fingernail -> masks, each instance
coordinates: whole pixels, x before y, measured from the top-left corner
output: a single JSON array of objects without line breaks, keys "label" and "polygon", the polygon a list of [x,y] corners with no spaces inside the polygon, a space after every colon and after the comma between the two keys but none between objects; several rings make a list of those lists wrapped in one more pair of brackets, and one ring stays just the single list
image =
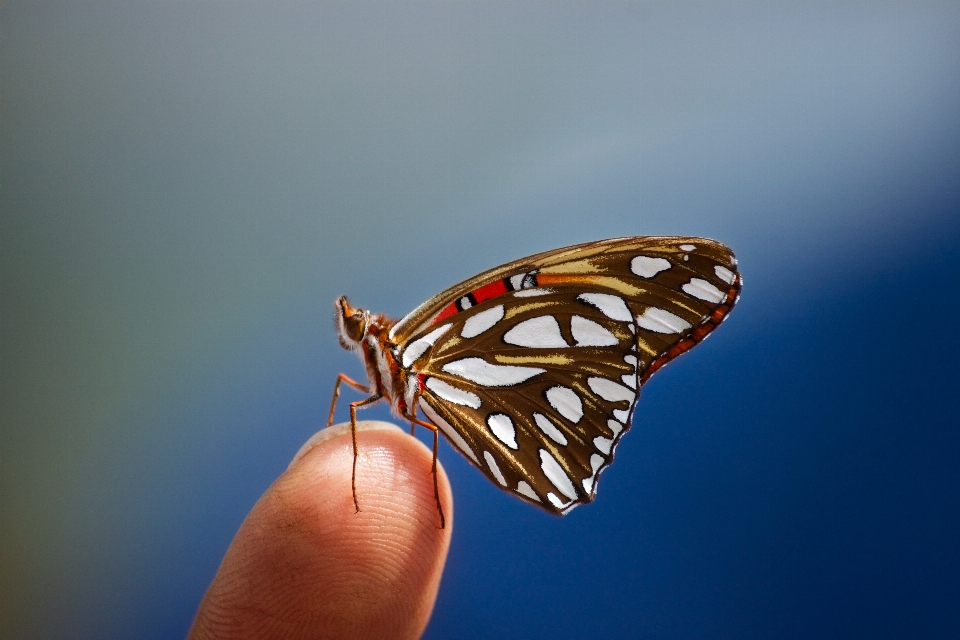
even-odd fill
[{"label": "fingernail", "polygon": [[[315,447],[326,441],[341,435],[350,433],[350,423],[346,422],[330,426],[319,431],[309,438],[297,452],[288,466],[288,470],[293,466],[311,450]],[[394,430],[405,433],[401,428],[394,424],[383,421],[369,420],[357,422],[357,431],[376,430]]]}]

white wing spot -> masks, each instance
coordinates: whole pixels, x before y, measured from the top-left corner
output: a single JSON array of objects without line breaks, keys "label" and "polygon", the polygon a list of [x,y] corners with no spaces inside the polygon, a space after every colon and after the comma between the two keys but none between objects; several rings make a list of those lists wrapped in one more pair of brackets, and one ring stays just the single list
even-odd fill
[{"label": "white wing spot", "polygon": [[602,398],[610,402],[626,401],[631,402],[636,398],[636,392],[618,383],[608,379],[599,377],[590,377],[587,381],[589,386],[592,391]]},{"label": "white wing spot", "polygon": [[614,417],[622,423],[626,424],[628,420],[630,415],[630,411],[628,410],[615,409],[613,412]]},{"label": "white wing spot", "polygon": [[601,436],[597,436],[593,441],[595,447],[602,453],[606,455],[610,453],[611,448],[612,444],[612,440]]},{"label": "white wing spot", "polygon": [[633,258],[630,265],[631,271],[635,274],[645,278],[649,278],[653,277],[662,271],[668,270],[671,266],[670,262],[664,258],[644,256],[640,255]]},{"label": "white wing spot", "polygon": [[532,288],[530,289],[520,290],[513,293],[514,297],[532,297],[546,295],[554,293],[554,290],[547,288]]},{"label": "white wing spot", "polygon": [[575,500],[571,500],[571,501],[561,508],[561,515],[565,515],[571,512],[575,508],[581,504],[581,503]]},{"label": "white wing spot", "polygon": [[594,480],[594,476],[590,476],[590,477],[583,479],[582,484],[586,493],[589,495],[592,492]]},{"label": "white wing spot", "polygon": [[719,303],[725,298],[724,294],[712,284],[705,280],[697,278],[693,278],[690,282],[685,284],[681,287],[684,292],[696,298],[712,303]]},{"label": "white wing spot", "polygon": [[421,337],[408,345],[404,351],[402,357],[402,364],[404,368],[408,368],[432,346],[433,346],[437,339],[453,325],[447,324]]},{"label": "white wing spot", "polygon": [[592,472],[592,475],[582,481],[584,488],[588,494],[592,493],[594,489],[595,481],[598,471],[603,465],[605,461],[603,457],[597,454],[592,454],[590,460]]},{"label": "white wing spot", "polygon": [[598,346],[612,346],[617,345],[619,341],[616,336],[601,325],[591,320],[576,315],[571,317],[571,331],[577,347]]},{"label": "white wing spot", "polygon": [[448,363],[442,367],[443,371],[457,376],[483,386],[496,387],[512,386],[525,381],[539,374],[544,373],[544,369],[532,367],[523,367],[491,364],[480,358],[466,358]]},{"label": "white wing spot", "polygon": [[585,293],[579,295],[578,298],[597,308],[606,316],[614,320],[628,322],[632,321],[632,315],[624,300],[614,295],[597,293]]},{"label": "white wing spot", "polygon": [[496,413],[488,416],[487,423],[490,429],[500,442],[512,449],[517,450],[518,446],[516,442],[516,432],[514,424],[508,415],[500,413]]},{"label": "white wing spot", "polygon": [[631,365],[636,368],[638,362],[637,357],[631,354],[627,354],[623,358],[625,362]]},{"label": "white wing spot", "polygon": [[637,323],[641,328],[658,333],[667,334],[671,334],[680,333],[691,328],[692,325],[678,316],[668,311],[655,307],[648,307],[641,315],[637,317]]},{"label": "white wing spot", "polygon": [[597,454],[592,454],[590,460],[592,472],[595,475],[599,468],[603,465],[605,461],[604,457]]},{"label": "white wing spot", "polygon": [[556,496],[556,495],[551,492],[548,492],[547,495],[548,500],[558,509],[562,509],[567,505]]},{"label": "white wing spot", "polygon": [[500,484],[505,487],[507,486],[507,482],[497,464],[496,461],[490,452],[484,450],[483,455],[491,472]]},{"label": "white wing spot", "polygon": [[623,374],[620,379],[628,386],[632,389],[636,389],[636,373],[629,374]]},{"label": "white wing spot", "polygon": [[617,420],[608,419],[607,424],[608,428],[612,431],[614,438],[622,431],[623,427],[622,423],[615,421]]},{"label": "white wing spot", "polygon": [[481,406],[481,400],[477,395],[469,391],[463,390],[453,386],[442,380],[432,377],[427,377],[425,383],[426,387],[440,398],[452,403],[477,409]]},{"label": "white wing spot", "polygon": [[552,407],[565,418],[575,424],[579,422],[583,415],[583,409],[582,402],[578,395],[570,388],[561,386],[556,386],[546,390],[546,398]]},{"label": "white wing spot", "polygon": [[504,309],[503,305],[499,305],[477,314],[467,319],[461,332],[461,336],[468,339],[476,337],[491,328],[503,318],[504,314]]},{"label": "white wing spot", "polygon": [[504,334],[503,338],[504,342],[518,346],[533,348],[564,348],[569,346],[563,338],[557,320],[552,316],[541,316],[526,320],[516,325]]},{"label": "white wing spot", "polygon": [[569,443],[563,433],[545,416],[539,413],[533,413],[533,417],[536,424],[541,431],[555,442],[561,445],[565,446]]},{"label": "white wing spot", "polygon": [[715,273],[720,279],[729,284],[732,284],[735,278],[735,276],[733,272],[721,265],[715,265]]},{"label": "white wing spot", "polygon": [[517,493],[518,493],[537,502],[541,502],[540,497],[535,493],[530,485],[526,482],[521,480],[518,484],[517,489]]},{"label": "white wing spot", "polygon": [[541,468],[548,479],[562,494],[571,500],[575,500],[577,496],[574,485],[561,466],[553,456],[546,449],[540,449],[539,452],[541,463]]},{"label": "white wing spot", "polygon": [[479,466],[479,461],[475,453],[460,434],[436,412],[430,404],[425,399],[421,397],[420,402],[420,406],[424,413],[430,420],[434,424],[439,428],[454,446]]},{"label": "white wing spot", "polygon": [[693,251],[696,249],[695,245],[689,244],[684,244],[679,246],[680,249],[684,251]]}]

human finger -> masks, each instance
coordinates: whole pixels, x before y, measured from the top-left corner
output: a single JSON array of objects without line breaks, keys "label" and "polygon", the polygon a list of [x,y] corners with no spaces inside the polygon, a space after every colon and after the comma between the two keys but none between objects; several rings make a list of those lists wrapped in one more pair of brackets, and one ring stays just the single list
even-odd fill
[{"label": "human finger", "polygon": [[440,530],[431,469],[432,453],[421,443],[388,423],[366,421],[358,423],[357,491],[360,511],[356,513],[351,488],[353,449],[349,424],[332,426],[310,439],[281,477],[262,496],[237,533],[198,612],[189,638],[419,638],[432,611],[452,532],[452,500],[446,475],[438,464],[438,486],[447,526]]}]

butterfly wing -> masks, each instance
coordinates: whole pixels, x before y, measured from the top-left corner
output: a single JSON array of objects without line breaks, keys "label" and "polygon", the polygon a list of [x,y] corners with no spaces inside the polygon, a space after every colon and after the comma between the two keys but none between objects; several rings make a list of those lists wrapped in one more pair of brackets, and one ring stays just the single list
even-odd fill
[{"label": "butterfly wing", "polygon": [[550,511],[561,514],[594,498],[599,475],[612,461],[617,442],[629,428],[640,387],[659,367],[698,343],[724,319],[738,298],[741,282],[732,252],[720,243],[698,238],[646,238],[610,240],[561,249],[517,261],[479,275],[433,298],[397,324],[398,357],[418,375],[421,392],[419,406],[432,422],[496,484]]}]

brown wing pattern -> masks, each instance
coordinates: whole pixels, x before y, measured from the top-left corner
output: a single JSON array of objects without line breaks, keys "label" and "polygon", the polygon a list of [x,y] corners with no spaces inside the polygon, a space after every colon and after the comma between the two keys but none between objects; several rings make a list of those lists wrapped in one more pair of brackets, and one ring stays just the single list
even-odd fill
[{"label": "brown wing pattern", "polygon": [[[416,325],[407,344],[433,332],[432,346],[409,364],[421,381],[420,409],[496,484],[554,513],[563,513],[594,498],[599,474],[612,462],[617,442],[630,427],[633,410],[643,382],[663,364],[695,345],[723,320],[736,301],[741,286],[735,258],[724,245],[700,238],[631,238],[580,245],[521,260],[483,274],[429,301],[399,323],[398,337]],[[435,323],[433,319],[455,299],[499,279],[531,272],[521,289],[495,296]]]}]

